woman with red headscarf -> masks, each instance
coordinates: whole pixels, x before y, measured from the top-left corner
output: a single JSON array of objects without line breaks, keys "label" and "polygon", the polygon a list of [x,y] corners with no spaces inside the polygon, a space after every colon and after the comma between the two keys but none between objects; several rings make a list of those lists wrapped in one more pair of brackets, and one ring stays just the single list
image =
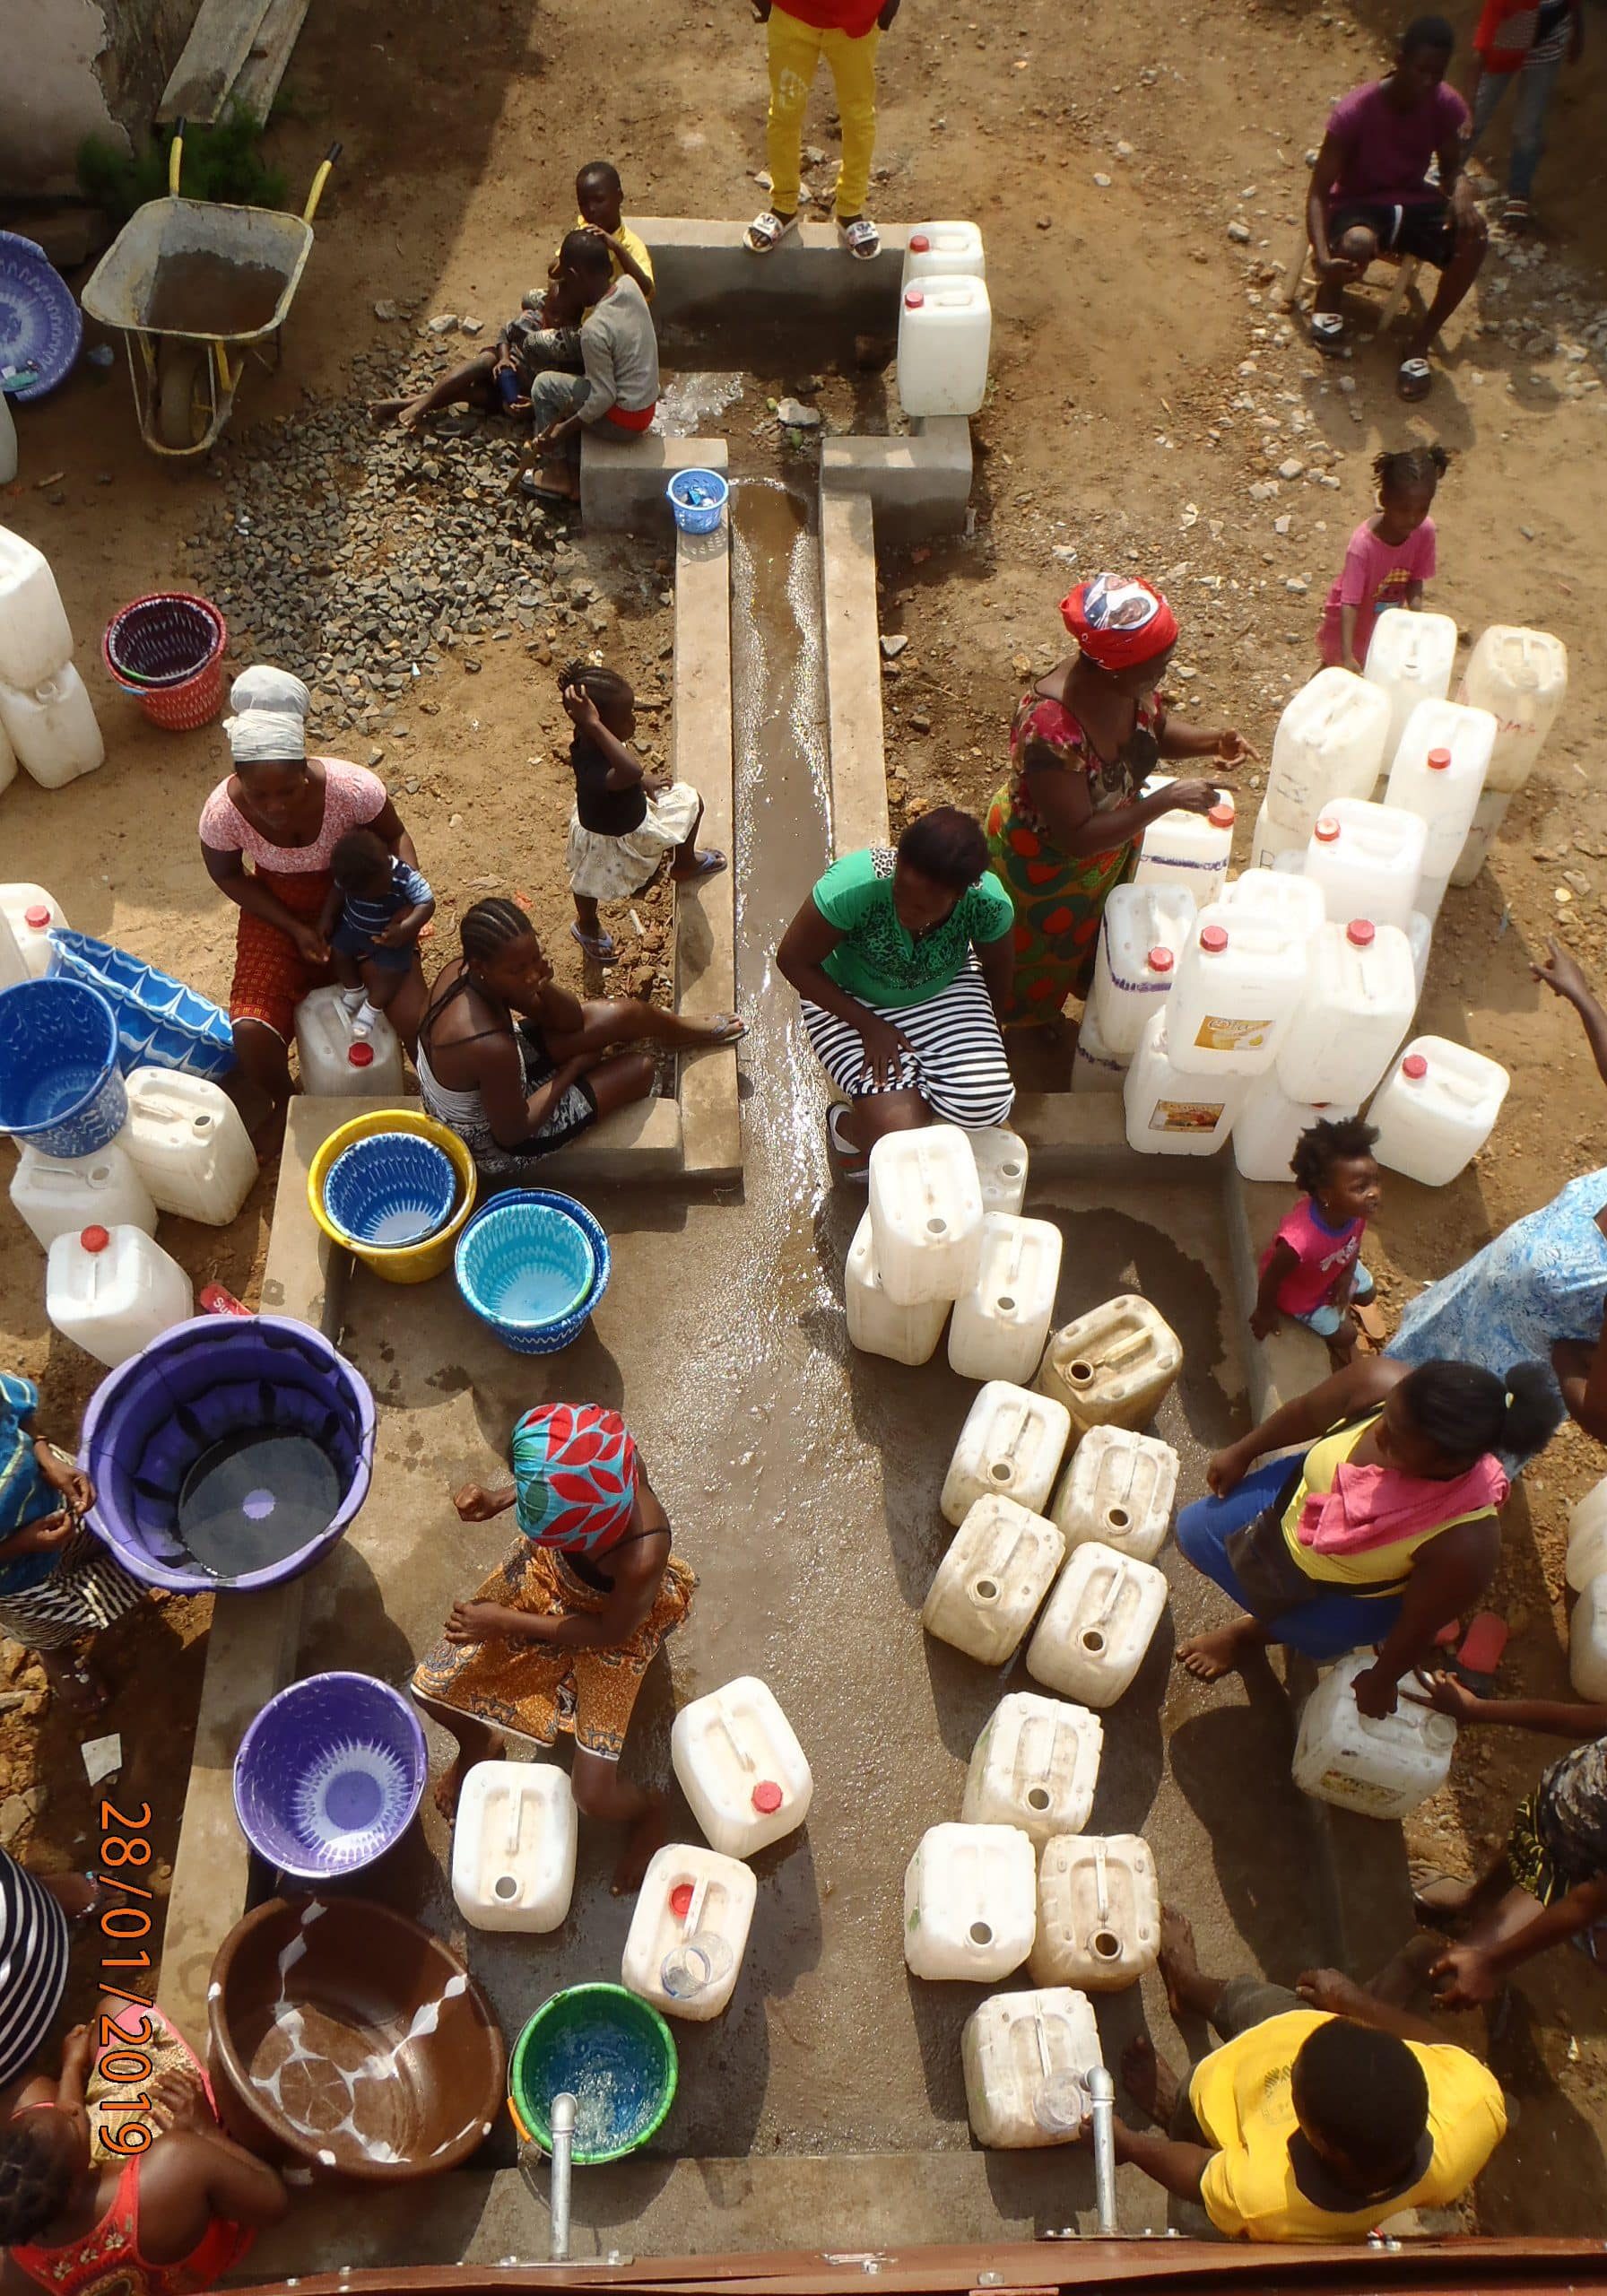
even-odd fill
[{"label": "woman with red headscarf", "polygon": [[1164,596],[1139,578],[1104,573],[1073,591],[1060,609],[1079,651],[1038,682],[1016,709],[1010,733],[1012,773],[993,800],[986,824],[994,869],[1011,897],[1015,910],[1013,987],[1002,1020],[1040,1024],[1059,1020],[1066,997],[1087,994],[1106,900],[1129,870],[1136,843],[1151,822],[1168,810],[1210,811],[1217,792],[1206,780],[1174,780],[1158,796],[1141,797],[1142,786],[1161,760],[1209,757],[1228,767],[1257,754],[1236,731],[1198,732],[1168,718],[1160,684],[1177,643],[1178,625]]}]

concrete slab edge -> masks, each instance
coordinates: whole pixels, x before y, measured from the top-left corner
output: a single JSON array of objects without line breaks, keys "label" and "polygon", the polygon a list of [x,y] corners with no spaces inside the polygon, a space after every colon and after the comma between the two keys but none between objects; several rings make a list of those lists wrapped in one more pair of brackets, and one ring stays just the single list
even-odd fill
[{"label": "concrete slab edge", "polygon": [[[729,865],[719,874],[676,891],[673,979],[676,1010],[688,1018],[704,1019],[737,1010],[735,953],[735,825],[732,702],[730,531],[727,523],[716,534],[699,537],[677,532],[674,618],[673,754],[674,773],[697,787],[705,802],[700,839],[726,854]],[[716,1050],[681,1058],[679,1085],[683,1170],[690,1178],[723,1179],[737,1177],[743,1169],[738,1062],[728,1050]]]},{"label": "concrete slab edge", "polygon": [[871,497],[882,540],[899,544],[964,531],[972,479],[972,448],[969,419],[958,415],[912,420],[907,436],[852,436],[826,439],[821,447],[821,478],[824,492],[864,492]]},{"label": "concrete slab edge", "polygon": [[864,492],[830,493],[822,483],[819,524],[831,807],[831,848],[834,857],[890,842],[886,781],[877,602],[874,519],[870,497]]}]

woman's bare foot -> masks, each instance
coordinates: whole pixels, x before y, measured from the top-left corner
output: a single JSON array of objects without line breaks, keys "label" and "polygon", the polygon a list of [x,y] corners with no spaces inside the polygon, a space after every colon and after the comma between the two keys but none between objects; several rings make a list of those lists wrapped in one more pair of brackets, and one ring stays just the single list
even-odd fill
[{"label": "woman's bare foot", "polygon": [[1227,1674],[1238,1670],[1247,1656],[1264,1643],[1265,1635],[1255,1619],[1246,1616],[1228,1627],[1192,1638],[1176,1648],[1175,1660],[1197,1679],[1207,1683],[1220,1680]]},{"label": "woman's bare foot", "polygon": [[615,1870],[610,1888],[615,1897],[635,1894],[640,1888],[649,1862],[667,1839],[667,1819],[662,1804],[655,1800],[632,1825]]},{"label": "woman's bare foot", "polygon": [[89,1658],[64,1662],[49,1654],[42,1654],[46,1676],[53,1693],[59,1698],[65,1709],[79,1721],[89,1721],[102,1716],[110,1703],[110,1691]]},{"label": "woman's bare foot", "polygon": [[1176,2072],[1168,2061],[1160,2057],[1149,2035],[1142,2031],[1134,2038],[1122,2053],[1121,2068],[1124,2083],[1132,2100],[1162,2127],[1168,2126],[1178,2100],[1180,2084]]},{"label": "woman's bare foot", "polygon": [[1160,1942],[1158,1964],[1173,2018],[1188,2013],[1208,2015],[1221,1990],[1220,1981],[1204,1978],[1199,1967],[1194,1937],[1189,1919],[1171,1906],[1161,1907]]},{"label": "woman's bare foot", "polygon": [[449,1766],[438,1781],[433,1792],[436,1807],[448,1822],[455,1821],[459,1798],[468,1770],[481,1761],[501,1760],[507,1752],[506,1738],[499,1733],[487,1731],[484,1744],[478,1747],[473,1755],[461,1747]]}]

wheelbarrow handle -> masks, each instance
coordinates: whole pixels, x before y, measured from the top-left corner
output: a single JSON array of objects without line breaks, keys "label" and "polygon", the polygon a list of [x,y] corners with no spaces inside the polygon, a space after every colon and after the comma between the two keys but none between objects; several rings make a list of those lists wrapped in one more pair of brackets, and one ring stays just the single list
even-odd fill
[{"label": "wheelbarrow handle", "polygon": [[183,144],[187,122],[182,115],[176,122],[169,153],[168,181],[169,196],[176,197],[179,196]]},{"label": "wheelbarrow handle", "polygon": [[343,145],[337,140],[331,144],[314,177],[303,213],[303,222],[311,225],[323,191],[333,166],[341,156]]}]

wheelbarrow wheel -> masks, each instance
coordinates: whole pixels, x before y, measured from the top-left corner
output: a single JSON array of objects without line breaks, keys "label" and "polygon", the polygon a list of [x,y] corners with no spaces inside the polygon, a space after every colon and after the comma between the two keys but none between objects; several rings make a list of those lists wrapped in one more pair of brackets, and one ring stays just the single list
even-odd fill
[{"label": "wheelbarrow wheel", "polygon": [[211,420],[209,358],[206,347],[201,344],[174,343],[164,345],[158,370],[155,417],[158,436],[162,446],[178,452],[192,449],[204,439]]}]

